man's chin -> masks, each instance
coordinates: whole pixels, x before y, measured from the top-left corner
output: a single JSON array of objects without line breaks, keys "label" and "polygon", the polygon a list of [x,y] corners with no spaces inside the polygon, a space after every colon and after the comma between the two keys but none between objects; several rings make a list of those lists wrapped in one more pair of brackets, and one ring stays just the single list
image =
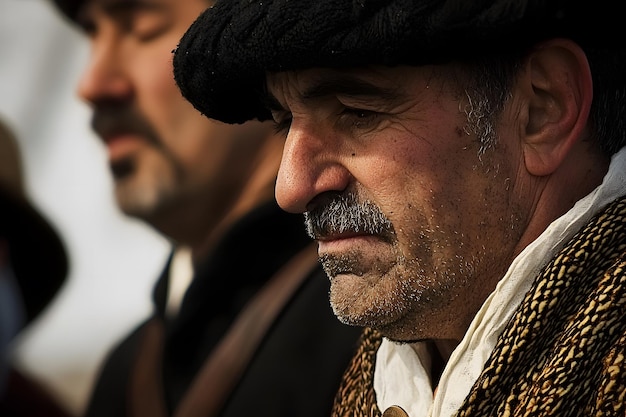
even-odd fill
[{"label": "man's chin", "polygon": [[391,318],[378,314],[374,314],[371,312],[357,312],[353,310],[347,311],[335,304],[331,303],[333,311],[337,319],[343,324],[355,327],[367,327],[379,331],[385,336],[387,329],[394,325],[390,322]]},{"label": "man's chin", "polygon": [[387,325],[394,319],[386,309],[378,307],[381,302],[380,297],[376,294],[374,289],[364,282],[364,278],[359,276],[342,274],[333,278],[331,282],[330,297],[330,303],[334,313],[341,323],[353,326],[362,326],[376,328]]},{"label": "man's chin", "polygon": [[150,190],[145,185],[137,184],[132,176],[121,180],[116,180],[115,187],[115,194],[117,206],[125,215],[138,218],[150,222],[157,210],[158,202],[154,190]]}]

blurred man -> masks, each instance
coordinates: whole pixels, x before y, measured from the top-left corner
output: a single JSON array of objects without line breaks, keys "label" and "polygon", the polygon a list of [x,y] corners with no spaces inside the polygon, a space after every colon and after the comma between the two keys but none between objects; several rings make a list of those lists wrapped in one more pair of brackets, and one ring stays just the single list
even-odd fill
[{"label": "blurred man", "polygon": [[[57,0],[60,10],[83,30],[90,40],[91,58],[77,88],[79,95],[93,107],[93,127],[106,146],[118,204],[125,214],[143,219],[172,240],[177,249],[154,289],[154,315],[119,344],[106,360],[88,405],[86,416],[156,416],[194,412],[209,415],[324,416],[330,412],[332,400],[342,374],[356,345],[357,331],[337,323],[328,304],[327,288],[301,225],[301,216],[283,213],[276,204],[272,195],[284,140],[274,134],[272,124],[255,122],[232,126],[204,118],[180,94],[172,76],[171,53],[189,24],[212,3],[204,0]],[[195,274],[189,286],[175,274],[185,265],[185,256],[190,256]],[[296,271],[280,275],[284,267]]]},{"label": "blurred man", "polygon": [[275,192],[279,205],[290,212],[305,213],[308,232],[317,241],[320,258],[331,281],[330,301],[341,322],[370,328],[340,390],[333,416],[468,416],[626,416],[626,97],[626,53],[621,16],[615,2],[571,0],[319,0],[220,1],[197,20],[182,39],[174,58],[175,77],[184,95],[206,116],[237,123],[274,118],[286,140]]},{"label": "blurred man", "polygon": [[9,126],[0,119],[0,417],[64,417],[70,415],[41,382],[13,367],[10,344],[16,336],[37,318],[52,301],[65,282],[68,271],[68,257],[64,243],[54,227],[28,198],[25,188],[21,154],[17,140]]}]

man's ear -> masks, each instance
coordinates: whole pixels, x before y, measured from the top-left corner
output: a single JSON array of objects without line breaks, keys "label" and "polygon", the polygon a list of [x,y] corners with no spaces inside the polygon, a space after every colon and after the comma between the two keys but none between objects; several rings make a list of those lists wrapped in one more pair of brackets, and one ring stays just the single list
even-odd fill
[{"label": "man's ear", "polygon": [[523,148],[525,165],[529,173],[538,176],[548,175],[556,171],[575,143],[582,136],[587,123],[593,95],[591,72],[585,53],[576,43],[565,39],[554,39],[542,43],[532,50],[526,62],[527,71],[522,81],[526,83],[528,120],[523,133]]}]

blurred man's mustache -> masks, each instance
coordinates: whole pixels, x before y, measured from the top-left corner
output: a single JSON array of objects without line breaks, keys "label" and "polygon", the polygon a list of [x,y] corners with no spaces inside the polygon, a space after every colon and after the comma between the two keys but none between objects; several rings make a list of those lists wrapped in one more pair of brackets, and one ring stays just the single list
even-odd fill
[{"label": "blurred man's mustache", "polygon": [[362,233],[376,235],[389,239],[396,234],[390,221],[376,205],[368,200],[361,201],[355,192],[344,192],[329,197],[324,203],[305,213],[305,224],[308,235],[314,239],[344,233]]},{"label": "blurred man's mustache", "polygon": [[129,106],[109,105],[102,105],[95,108],[91,122],[92,128],[96,134],[105,139],[120,134],[131,134],[143,137],[150,143],[158,144],[160,142],[156,133],[152,126],[144,116],[138,111]]}]

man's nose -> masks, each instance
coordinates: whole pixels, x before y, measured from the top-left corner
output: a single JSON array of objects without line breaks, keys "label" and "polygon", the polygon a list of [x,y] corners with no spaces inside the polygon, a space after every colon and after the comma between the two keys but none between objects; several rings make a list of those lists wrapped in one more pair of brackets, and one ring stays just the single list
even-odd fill
[{"label": "man's nose", "polygon": [[301,213],[312,209],[315,204],[316,197],[327,192],[339,192],[345,190],[349,185],[351,176],[350,172],[342,163],[338,148],[333,141],[333,137],[322,133],[313,128],[299,127],[293,123],[291,127],[286,140],[277,179],[275,194],[279,206],[288,212]]},{"label": "man's nose", "polygon": [[126,99],[132,94],[132,85],[125,68],[125,59],[112,41],[101,41],[97,39],[92,41],[91,48],[91,55],[88,64],[81,77],[78,84],[78,95],[84,100],[92,104],[96,104],[100,102],[122,100]]}]

